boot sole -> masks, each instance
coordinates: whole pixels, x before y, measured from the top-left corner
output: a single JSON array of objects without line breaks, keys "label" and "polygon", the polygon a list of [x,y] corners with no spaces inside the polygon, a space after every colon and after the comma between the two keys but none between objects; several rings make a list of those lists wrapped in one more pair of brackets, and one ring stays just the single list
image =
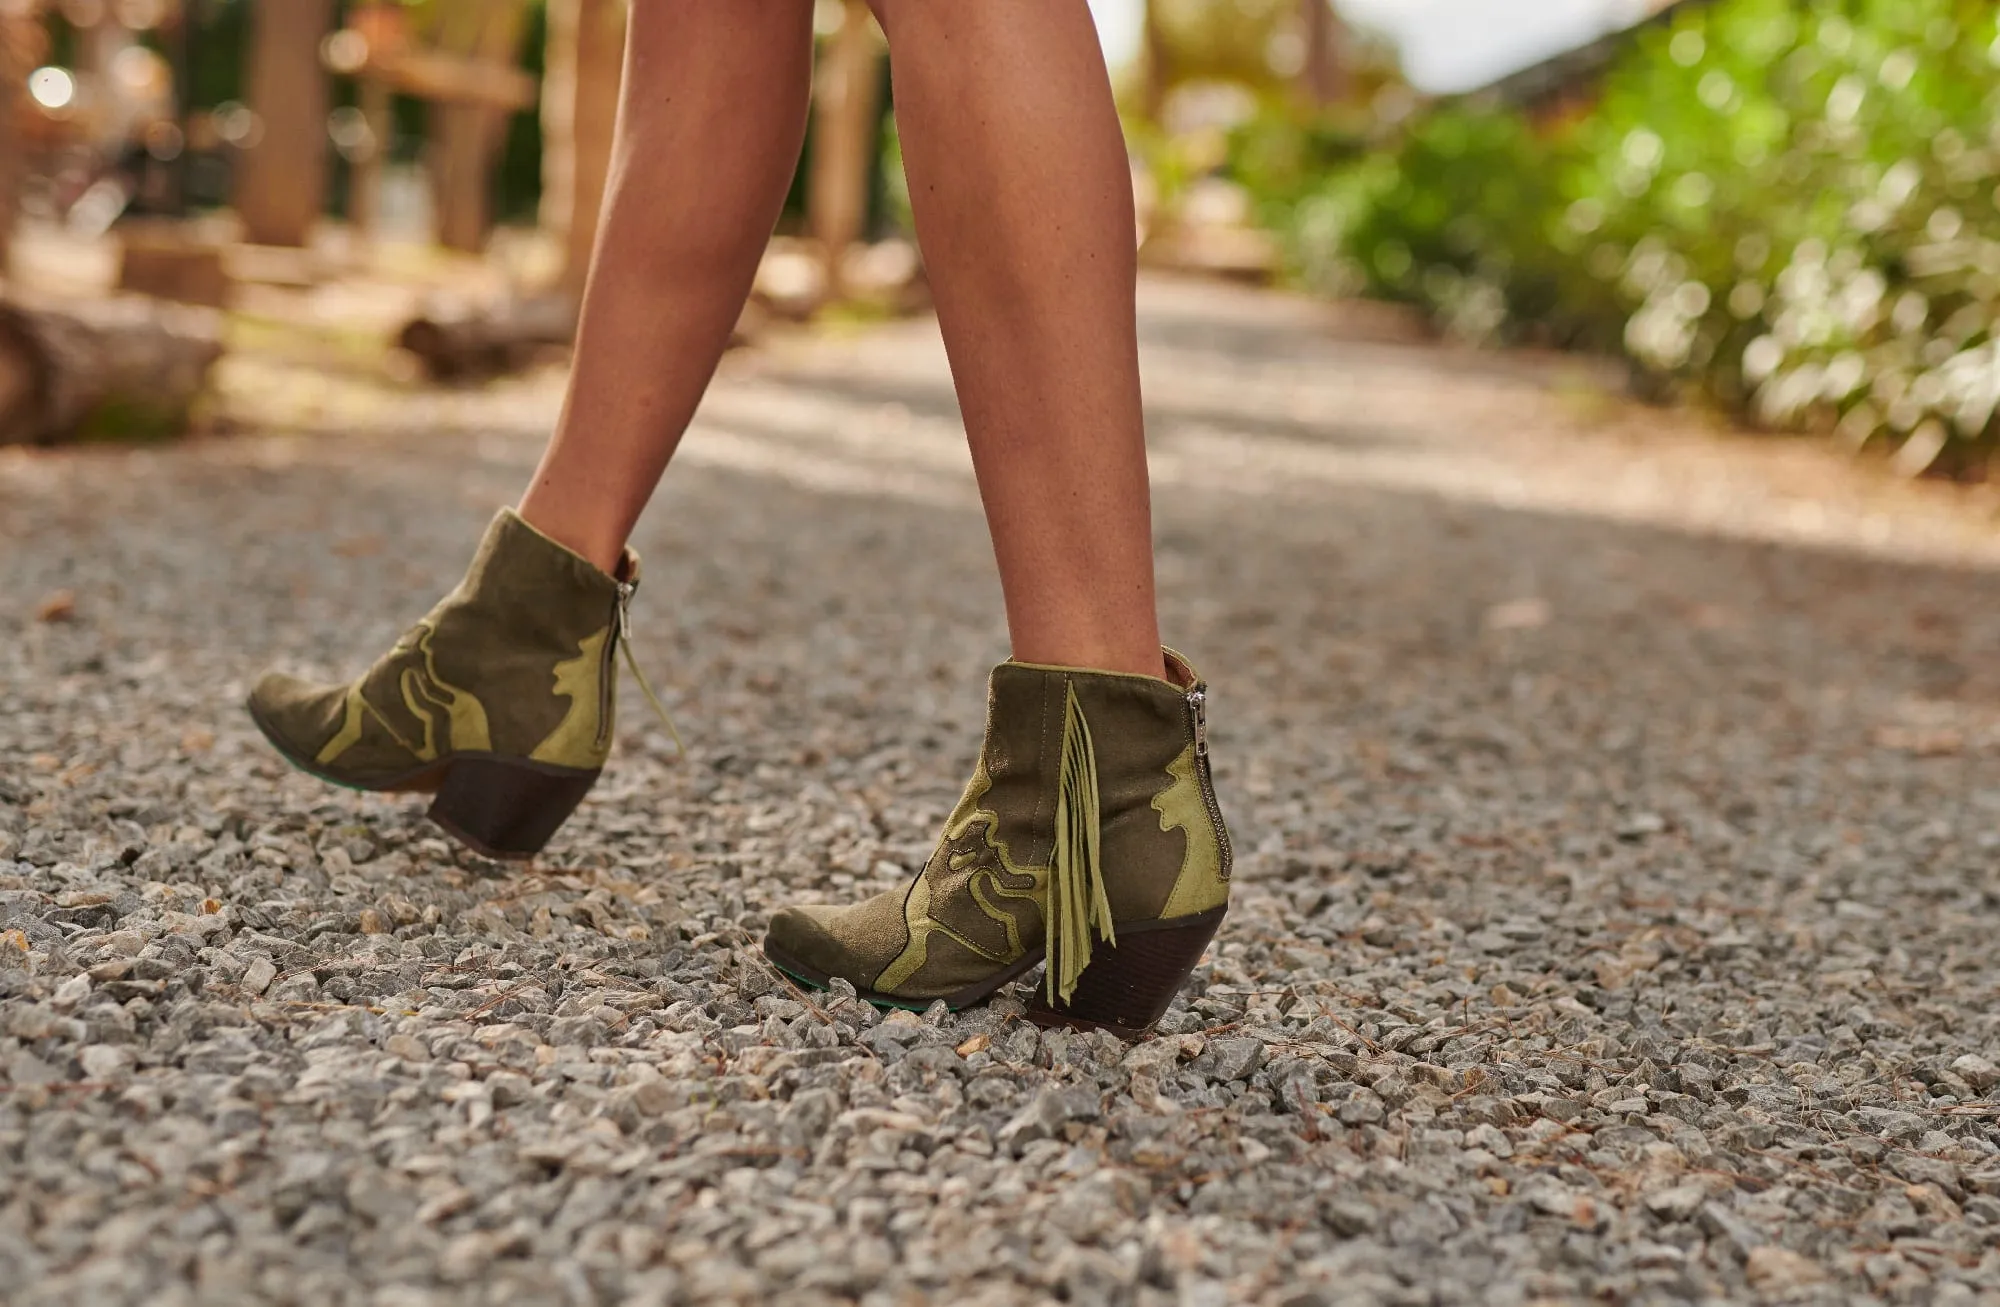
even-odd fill
[{"label": "boot sole", "polygon": [[[1144,1038],[1166,1012],[1217,931],[1226,913],[1226,906],[1193,916],[1116,925],[1117,946],[1098,943],[1069,1003],[1053,1007],[1041,991],[1027,1014],[1030,1020],[1043,1027],[1105,1030],[1129,1040]],[[940,1000],[953,1012],[982,1002],[1044,961],[1045,949],[1038,947],[993,976],[949,994],[916,1000],[860,989],[856,996],[878,1007],[923,1011]],[[775,951],[767,939],[762,948],[767,959],[784,974],[811,989],[826,990],[834,977]]]},{"label": "boot sole", "polygon": [[601,774],[601,769],[582,770],[486,753],[458,753],[373,783],[360,783],[332,775],[293,753],[252,703],[245,703],[254,725],[286,762],[303,773],[340,788],[367,793],[426,793],[434,795],[426,816],[443,831],[479,855],[497,860],[524,861],[537,855],[574,812]]}]

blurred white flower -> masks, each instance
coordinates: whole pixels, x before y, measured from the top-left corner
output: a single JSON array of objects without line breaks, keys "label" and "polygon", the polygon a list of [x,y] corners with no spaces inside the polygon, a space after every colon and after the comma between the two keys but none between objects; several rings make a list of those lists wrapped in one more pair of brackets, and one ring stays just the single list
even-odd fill
[{"label": "blurred white flower", "polygon": [[1911,431],[1923,417],[1925,409],[1910,393],[1906,392],[1891,402],[1887,409],[1886,416],[1890,426],[1900,432]]},{"label": "blurred white flower", "polygon": [[1857,116],[1865,101],[1867,90],[1866,85],[1856,76],[1850,74],[1840,79],[1830,91],[1826,105],[1827,120],[1835,124],[1850,124]]},{"label": "blurred white flower", "polygon": [[1860,386],[1866,374],[1866,361],[1860,353],[1850,350],[1837,355],[1826,365],[1822,379],[1821,394],[1827,400],[1837,402],[1842,401]]},{"label": "blurred white flower", "polygon": [[1857,231],[1866,234],[1881,230],[1888,222],[1891,215],[1888,206],[1875,199],[1863,199],[1851,206],[1847,217],[1848,225]]},{"label": "blurred white flower", "polygon": [[1705,174],[1696,172],[1684,175],[1674,184],[1673,197],[1678,203],[1691,208],[1705,207],[1713,196],[1714,184]]},{"label": "blurred white flower", "polygon": [[1943,425],[1931,419],[1912,431],[1890,462],[1899,474],[1913,478],[1921,475],[1932,466],[1945,447],[1948,437]]},{"label": "blurred white flower", "polygon": [[1900,49],[1892,52],[1883,59],[1879,72],[1879,80],[1884,87],[1892,91],[1901,91],[1908,86],[1918,68],[1918,56],[1906,49]]},{"label": "blurred white flower", "polygon": [[1911,334],[1922,328],[1929,316],[1929,302],[1923,294],[1911,289],[1898,297],[1891,315],[1891,324],[1898,333]]},{"label": "blurred white flower", "polygon": [[1668,260],[1664,248],[1656,241],[1649,237],[1634,248],[1628,263],[1624,280],[1629,288],[1642,295],[1650,295],[1666,278]]},{"label": "blurred white flower", "polygon": [[1635,169],[1650,171],[1657,169],[1664,158],[1664,142],[1658,134],[1646,128],[1636,128],[1626,136],[1621,151],[1624,161]]},{"label": "blurred white flower", "polygon": [[1704,105],[1718,112],[1724,111],[1730,107],[1736,96],[1736,86],[1734,80],[1725,72],[1720,69],[1713,69],[1703,76],[1697,87],[1697,95]]},{"label": "blurred white flower", "polygon": [[1926,411],[1933,409],[1944,396],[1946,387],[1942,376],[1938,371],[1923,372],[1914,379],[1907,394],[1908,399]]},{"label": "blurred white flower", "polygon": [[1957,355],[1940,369],[1953,420],[1960,432],[1970,437],[1983,433],[1991,422],[1996,406],[2000,406],[2000,342],[1988,342]]},{"label": "blurred white flower", "polygon": [[1869,267],[1862,269],[1851,277],[1842,288],[1837,299],[1837,310],[1849,331],[1858,335],[1870,329],[1879,318],[1880,306],[1887,289],[1886,278],[1877,268]]},{"label": "blurred white flower", "polygon": [[1878,197],[1892,208],[1900,208],[1913,194],[1921,180],[1921,170],[1909,159],[1901,159],[1886,170],[1878,189]]},{"label": "blurred white flower", "polygon": [[1745,349],[1742,358],[1743,376],[1754,384],[1762,381],[1773,373],[1782,363],[1786,352],[1783,345],[1774,337],[1768,334],[1754,338]]},{"label": "blurred white flower", "polygon": [[1817,398],[1822,382],[1822,369],[1816,364],[1808,362],[1791,371],[1773,374],[1764,385],[1759,387],[1754,398],[1754,407],[1759,419],[1769,424],[1778,425],[1792,421]]},{"label": "blurred white flower", "polygon": [[1880,430],[1881,423],[1880,414],[1872,405],[1864,401],[1847,412],[1837,426],[1838,435],[1857,451]]},{"label": "blurred white flower", "polygon": [[1566,224],[1574,231],[1585,234],[1596,231],[1603,221],[1605,215],[1603,203],[1595,199],[1586,197],[1578,200],[1569,206],[1565,216]]}]

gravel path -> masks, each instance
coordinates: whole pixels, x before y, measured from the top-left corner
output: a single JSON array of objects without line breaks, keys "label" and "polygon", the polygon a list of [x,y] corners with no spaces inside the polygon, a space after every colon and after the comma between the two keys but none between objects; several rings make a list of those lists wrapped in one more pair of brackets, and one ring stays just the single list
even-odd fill
[{"label": "gravel path", "polygon": [[231,364],[232,392],[280,429],[154,451],[5,456],[0,482],[0,1298],[24,1304],[868,1302],[1226,1304],[1780,1301],[2000,1302],[2000,539],[1987,505],[1884,482],[1815,446],[1724,440],[1618,404],[1542,362],[1335,339],[1336,314],[1278,297],[1156,282],[1144,294],[1167,626],[1212,680],[1218,781],[1241,848],[1236,911],[1162,1036],[1136,1046],[1033,1029],[1016,997],[959,1016],[894,1014],[791,990],[754,950],[767,914],[792,895],[856,897],[918,865],[974,756],[985,666],[1005,653],[997,592],[932,326],[787,342],[732,361],[645,526],[637,649],[676,707],[689,758],[631,711],[608,779],[537,866],[487,864],[440,840],[410,803],[337,793],[283,769],[236,707],[260,667],[353,670],[456,578],[484,520],[529,469],[557,398],[548,375],[462,396],[401,395],[363,374]]}]

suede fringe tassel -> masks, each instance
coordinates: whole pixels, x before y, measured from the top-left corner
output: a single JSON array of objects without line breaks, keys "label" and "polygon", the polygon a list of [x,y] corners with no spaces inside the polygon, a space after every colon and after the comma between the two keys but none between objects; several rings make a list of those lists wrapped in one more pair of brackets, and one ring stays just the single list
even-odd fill
[{"label": "suede fringe tassel", "polygon": [[[670,715],[644,673],[633,650],[629,607],[631,598],[636,589],[636,580],[619,583],[616,609],[617,627],[617,643],[622,649],[626,664],[653,709],[668,731],[674,742],[679,756],[686,756],[685,746]],[[615,669],[607,665],[606,675],[615,675]]]},{"label": "suede fringe tassel", "polygon": [[1100,808],[1097,765],[1088,725],[1073,685],[1068,688],[1055,811],[1055,828],[1046,919],[1046,984],[1050,1004],[1068,1003],[1090,959],[1093,935],[1116,944],[1100,861]]},{"label": "suede fringe tassel", "polygon": [[685,756],[686,750],[673,720],[638,663],[629,641],[621,641],[626,662],[640,688],[673,740],[678,755]]}]

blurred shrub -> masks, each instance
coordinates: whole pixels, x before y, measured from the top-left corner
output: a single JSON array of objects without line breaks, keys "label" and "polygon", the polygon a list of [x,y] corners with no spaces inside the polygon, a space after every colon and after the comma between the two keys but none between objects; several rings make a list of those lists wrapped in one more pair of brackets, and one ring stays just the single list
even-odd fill
[{"label": "blurred shrub", "polygon": [[1306,282],[1330,293],[1364,292],[1420,304],[1466,338],[1530,338],[1577,347],[1622,350],[1649,391],[1703,394],[1769,428],[1838,429],[1855,444],[1891,447],[1904,470],[1971,473],[1993,452],[2000,377],[2000,55],[1993,6],[1980,0],[1718,0],[1641,31],[1605,79],[1596,108],[1564,123],[1534,127],[1512,110],[1447,105],[1410,124],[1391,148],[1321,170],[1303,184],[1261,161],[1285,143],[1267,127],[1239,134],[1233,159]]},{"label": "blurred shrub", "polygon": [[1303,114],[1294,104],[1282,102],[1262,106],[1248,122],[1236,128],[1227,144],[1225,163],[1229,176],[1259,199],[1268,217],[1279,219],[1323,187],[1326,179],[1370,156],[1369,124],[1357,111],[1345,108],[1320,115]]}]

